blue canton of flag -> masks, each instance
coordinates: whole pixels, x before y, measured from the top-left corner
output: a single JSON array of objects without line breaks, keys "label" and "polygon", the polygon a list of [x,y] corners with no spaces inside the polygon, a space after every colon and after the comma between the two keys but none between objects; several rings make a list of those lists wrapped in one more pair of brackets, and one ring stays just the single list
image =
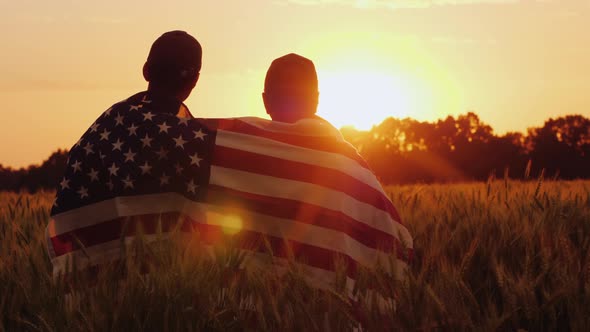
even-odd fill
[{"label": "blue canton of flag", "polygon": [[166,192],[180,193],[193,200],[198,200],[202,196],[210,175],[210,160],[216,132],[192,122],[189,128],[187,118],[179,118],[166,113],[158,113],[150,107],[150,100],[144,98],[138,101],[126,101],[116,104],[103,113],[71,149],[65,174],[60,183],[51,214],[53,215],[82,206],[121,196],[138,195]]}]

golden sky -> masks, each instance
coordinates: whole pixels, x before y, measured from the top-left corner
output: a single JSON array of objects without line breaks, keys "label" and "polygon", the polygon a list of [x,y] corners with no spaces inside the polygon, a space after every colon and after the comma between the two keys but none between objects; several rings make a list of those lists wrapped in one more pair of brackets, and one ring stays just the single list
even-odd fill
[{"label": "golden sky", "polygon": [[179,29],[188,31],[200,41],[204,49],[201,79],[187,104],[196,117],[266,116],[261,99],[265,71],[273,59],[291,52],[296,52],[313,60],[319,73],[320,87],[320,114],[338,126],[351,124],[365,130],[388,116],[407,117],[431,121],[445,116],[474,111],[497,132],[525,131],[527,127],[540,126],[547,118],[572,113],[590,115],[590,0],[336,0],[128,1],[21,0],[0,2],[0,165],[18,167],[40,162],[56,149],[70,147],[99,115],[112,104],[146,88],[140,71],[152,42],[165,31]]}]

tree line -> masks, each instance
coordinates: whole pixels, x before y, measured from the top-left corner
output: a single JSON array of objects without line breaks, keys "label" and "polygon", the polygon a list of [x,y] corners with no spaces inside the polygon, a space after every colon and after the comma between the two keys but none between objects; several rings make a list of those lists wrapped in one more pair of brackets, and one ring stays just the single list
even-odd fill
[{"label": "tree line", "polygon": [[5,167],[0,163],[0,191],[18,191],[25,190],[30,192],[34,192],[45,189],[52,190],[56,188],[64,173],[67,163],[68,151],[60,149],[50,155],[48,159],[43,161],[41,165],[32,165],[26,168],[14,169]]},{"label": "tree line", "polygon": [[[474,112],[455,117],[451,116],[433,122],[419,121],[410,118],[400,119],[390,117],[368,131],[360,131],[347,127],[341,130],[345,139],[355,146],[384,184],[394,184],[469,181],[485,180],[491,176],[524,179],[541,176],[563,179],[590,178],[590,120],[581,115],[570,115],[547,120],[542,127],[528,129],[527,133],[512,132],[501,135],[494,134],[492,127],[482,122]],[[56,188],[66,167],[67,150],[58,150],[41,164],[19,169],[5,168],[0,163],[0,190],[16,191],[25,190],[32,192],[39,190]]]},{"label": "tree line", "polygon": [[361,132],[350,128],[342,129],[344,137],[356,147],[376,173],[383,183],[390,184],[425,182],[445,182],[485,180],[491,176],[524,179],[541,175],[564,179],[590,178],[590,119],[580,115],[570,115],[547,120],[542,127],[528,129],[527,133],[511,132],[501,135],[495,135],[492,128],[480,120],[477,114],[470,112],[456,117],[451,116],[434,122],[422,122],[409,118],[403,119],[389,118],[367,132]]}]

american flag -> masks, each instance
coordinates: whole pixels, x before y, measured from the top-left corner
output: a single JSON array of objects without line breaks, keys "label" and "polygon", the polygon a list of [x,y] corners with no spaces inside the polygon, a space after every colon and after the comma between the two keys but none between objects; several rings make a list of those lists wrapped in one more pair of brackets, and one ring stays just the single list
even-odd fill
[{"label": "american flag", "polygon": [[67,170],[59,186],[47,229],[48,247],[55,276],[65,273],[69,261],[76,260],[79,266],[95,266],[118,257],[121,253],[121,238],[130,241],[139,225],[148,236],[158,230],[169,231],[178,224],[178,215],[185,219],[180,228],[187,232],[198,231],[200,240],[211,246],[229,229],[235,230],[234,236],[253,261],[263,255],[264,248],[251,244],[264,242],[278,259],[294,258],[302,263],[320,286],[325,285],[333,275],[336,260],[345,259],[349,281],[353,281],[359,266],[371,267],[392,254],[396,255],[401,274],[412,254],[412,238],[375,176],[354,148],[344,140],[337,129],[321,119],[302,120],[294,124],[279,123],[254,117],[221,119],[189,119],[156,110],[147,94],[141,94],[111,107],[96,120],[70,151]]}]

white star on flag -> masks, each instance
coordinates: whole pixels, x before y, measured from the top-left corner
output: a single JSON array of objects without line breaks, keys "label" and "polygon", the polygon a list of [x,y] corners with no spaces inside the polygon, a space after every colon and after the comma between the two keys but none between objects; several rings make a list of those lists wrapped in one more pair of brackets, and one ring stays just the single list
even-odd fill
[{"label": "white star on flag", "polygon": [[136,111],[142,108],[144,106],[140,104],[138,105],[131,105],[129,111]]},{"label": "white star on flag", "polygon": [[93,132],[97,132],[99,125],[100,124],[97,124],[96,122],[92,124],[90,128],[91,128],[90,132],[92,133]]},{"label": "white star on flag", "polygon": [[116,118],[115,117],[116,125],[116,126],[120,125],[124,125],[123,121],[124,119],[124,117],[119,114],[118,114]]},{"label": "white star on flag", "polygon": [[82,163],[79,161],[75,161],[75,163],[70,166],[74,169],[74,173],[80,171],[81,171],[81,167]]},{"label": "white star on flag", "polygon": [[136,130],[140,127],[138,127],[134,124],[131,125],[131,126],[127,128],[129,132],[129,136],[137,135]]},{"label": "white star on flag", "polygon": [[70,188],[69,185],[70,180],[68,180],[64,177],[60,183],[61,189],[63,190],[67,188],[68,189]]},{"label": "white star on flag", "polygon": [[146,133],[145,137],[139,140],[142,142],[144,148],[145,147],[151,147],[151,142],[153,139],[149,137],[150,136]]},{"label": "white star on flag", "polygon": [[187,192],[190,192],[194,194],[196,193],[197,185],[196,186],[194,182],[191,178],[191,180],[187,185]]},{"label": "white star on flag", "polygon": [[108,141],[110,133],[110,132],[105,129],[104,129],[103,133],[100,134],[101,139],[99,140],[103,141],[101,140],[106,140]]},{"label": "white star on flag", "polygon": [[188,126],[188,124],[189,118],[180,117],[179,120],[179,125],[184,124],[182,125]]},{"label": "white star on flag", "polygon": [[143,114],[144,120],[145,121],[150,120],[151,122],[152,118],[156,115],[150,112],[148,112]]},{"label": "white star on flag", "polygon": [[114,162],[110,168],[108,168],[111,175],[113,176],[117,176],[117,173],[119,169],[120,168],[116,166],[116,162],[115,164]]},{"label": "white star on flag", "polygon": [[121,142],[119,138],[117,138],[117,142],[113,143],[112,142],[113,147],[112,151],[118,150],[121,151],[121,148],[124,142],[122,140]]},{"label": "white star on flag", "polygon": [[160,178],[160,186],[164,186],[165,184],[169,184],[169,182],[170,176],[168,176],[164,173]]},{"label": "white star on flag", "polygon": [[204,141],[204,138],[208,135],[202,131],[202,129],[197,130],[199,131],[195,131],[193,132],[195,135],[194,139],[199,139]]},{"label": "white star on flag", "polygon": [[91,154],[95,152],[92,150],[93,145],[88,142],[87,142],[85,146],[84,145],[84,150],[85,150],[87,157],[90,153]]},{"label": "white star on flag", "polygon": [[174,142],[175,140],[176,147],[181,147],[179,148],[184,149],[184,144],[188,141],[185,141],[182,137],[182,133],[181,135],[180,133],[178,138],[173,138]]},{"label": "white star on flag", "polygon": [[80,196],[81,200],[82,199],[89,196],[88,193],[88,189],[83,186],[81,186],[81,187],[77,192]]},{"label": "white star on flag", "polygon": [[128,174],[126,178],[122,180],[124,184],[124,188],[134,188],[133,181],[131,179],[129,175]]},{"label": "white star on flag", "polygon": [[158,160],[166,159],[167,157],[168,151],[162,147],[161,147],[159,151],[156,152],[156,153],[158,156]]},{"label": "white star on flag", "polygon": [[172,127],[170,125],[169,127],[165,121],[164,123],[163,123],[159,125],[158,126],[160,130],[160,131],[158,132],[163,133],[161,132],[168,133],[168,129]]},{"label": "white star on flag", "polygon": [[134,158],[136,154],[132,152],[131,148],[129,148],[129,150],[127,153],[123,153],[124,157],[125,155],[125,161],[123,162],[127,162],[129,161],[134,162]]},{"label": "white star on flag", "polygon": [[88,174],[91,180],[91,182],[98,181],[99,181],[98,174],[100,173],[93,168],[91,168],[91,170]]},{"label": "white star on flag", "polygon": [[200,162],[202,159],[203,158],[199,158],[198,154],[196,153],[193,155],[189,156],[191,160],[191,165],[198,165],[196,166],[200,167]]},{"label": "white star on flag", "polygon": [[144,174],[149,174],[151,171],[152,165],[151,167],[147,161],[144,164],[139,166],[142,172],[142,176]]}]

